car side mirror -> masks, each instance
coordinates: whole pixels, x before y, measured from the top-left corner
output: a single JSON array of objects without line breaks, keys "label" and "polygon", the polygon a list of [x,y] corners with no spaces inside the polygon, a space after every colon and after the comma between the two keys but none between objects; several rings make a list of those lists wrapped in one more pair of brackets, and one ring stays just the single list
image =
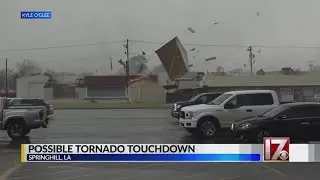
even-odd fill
[{"label": "car side mirror", "polygon": [[237,107],[230,103],[226,104],[225,104],[224,108],[227,109],[233,109]]}]

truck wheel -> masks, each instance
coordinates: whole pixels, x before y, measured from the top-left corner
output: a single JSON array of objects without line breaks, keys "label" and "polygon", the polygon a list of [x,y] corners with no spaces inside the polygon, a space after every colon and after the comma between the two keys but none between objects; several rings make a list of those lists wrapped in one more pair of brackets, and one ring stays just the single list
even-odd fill
[{"label": "truck wheel", "polygon": [[214,137],[219,129],[219,125],[218,120],[209,117],[205,117],[199,121],[197,125],[197,130],[202,136],[207,137]]},{"label": "truck wheel", "polygon": [[7,133],[10,138],[14,140],[17,140],[22,138],[26,135],[29,130],[23,122],[19,121],[12,121],[11,123],[10,121],[7,127]]}]

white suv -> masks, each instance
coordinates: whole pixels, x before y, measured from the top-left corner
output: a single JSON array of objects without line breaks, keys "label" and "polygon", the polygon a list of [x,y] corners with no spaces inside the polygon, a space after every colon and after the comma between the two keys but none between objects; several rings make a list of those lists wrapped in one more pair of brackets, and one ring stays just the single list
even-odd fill
[{"label": "white suv", "polygon": [[182,108],[179,121],[181,127],[185,128],[188,132],[202,135],[207,136],[214,136],[217,131],[222,127],[231,127],[231,125],[234,121],[247,118],[261,114],[279,105],[280,103],[277,95],[275,91],[267,90],[245,90],[243,91],[233,91],[227,92],[218,97],[213,101],[208,104],[195,105]]}]

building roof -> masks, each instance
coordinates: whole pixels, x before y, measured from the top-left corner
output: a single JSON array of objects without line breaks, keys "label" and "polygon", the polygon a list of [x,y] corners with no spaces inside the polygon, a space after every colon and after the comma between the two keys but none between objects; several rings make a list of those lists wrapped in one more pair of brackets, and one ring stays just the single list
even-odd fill
[{"label": "building roof", "polygon": [[188,72],[179,78],[178,79],[182,80],[186,80],[190,79],[191,80],[195,78],[200,75],[204,75],[204,72]]},{"label": "building roof", "polygon": [[205,77],[202,84],[203,86],[214,87],[255,87],[264,86],[269,87],[276,86],[280,87],[289,86],[320,86],[320,80],[319,76],[304,76],[284,75],[280,75],[276,76],[223,76],[209,76]]},{"label": "building roof", "polygon": [[52,88],[53,86],[60,85],[75,85],[77,81],[78,77],[79,76],[71,75],[57,75],[53,76],[50,76],[50,77],[47,82],[44,86],[44,88]]},{"label": "building roof", "polygon": [[57,83],[64,84],[74,84],[79,77],[80,76],[72,75],[55,75],[57,76],[53,76],[53,78]]},{"label": "building roof", "polygon": [[155,51],[159,58],[166,71],[167,72],[170,79],[173,80],[180,77],[185,74],[188,70],[188,65],[189,65],[187,57],[187,52],[181,43],[178,37],[175,37],[167,43],[157,50]]},{"label": "building roof", "polygon": [[200,86],[200,81],[198,80],[189,80],[187,81],[179,81],[178,85],[177,83],[179,89],[184,89],[195,88],[199,88]]},{"label": "building roof", "polygon": [[[87,86],[118,86],[116,87],[122,86],[126,86],[127,82],[126,81],[126,76],[85,76],[84,79],[84,85]],[[155,75],[149,75],[152,80],[157,82],[157,76]],[[134,75],[130,76],[130,79],[136,79],[140,77],[140,75]]]},{"label": "building roof", "polygon": [[49,79],[49,76],[42,74],[35,74],[37,75],[33,75],[20,77],[18,79],[22,80],[23,79]]}]

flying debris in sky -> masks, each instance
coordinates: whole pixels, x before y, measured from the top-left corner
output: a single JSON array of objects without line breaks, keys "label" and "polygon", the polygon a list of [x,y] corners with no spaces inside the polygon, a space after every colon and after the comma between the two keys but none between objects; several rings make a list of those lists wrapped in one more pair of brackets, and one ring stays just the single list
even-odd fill
[{"label": "flying debris in sky", "polygon": [[124,66],[125,64],[122,60],[121,58],[118,62],[122,65]]},{"label": "flying debris in sky", "polygon": [[190,51],[194,51],[195,49],[196,48],[192,48],[191,50],[190,48]]},{"label": "flying debris in sky", "polygon": [[205,59],[205,61],[217,60],[216,59],[216,57],[213,57]]},{"label": "flying debris in sky", "polygon": [[191,33],[195,33],[196,31],[190,27],[188,29]]},{"label": "flying debris in sky", "polygon": [[218,22],[214,22],[211,24],[216,25],[220,23],[221,22],[216,21]]},{"label": "flying debris in sky", "polygon": [[112,58],[110,56],[110,69],[112,72],[113,69]]},{"label": "flying debris in sky", "polygon": [[[167,43],[155,51],[157,55],[165,69],[167,73],[167,74],[172,81],[180,77],[184,74],[188,72],[188,65],[189,65],[187,57],[187,51],[184,47],[177,36]],[[175,50],[173,52],[172,48],[173,49]]]},{"label": "flying debris in sky", "polygon": [[258,12],[255,14],[258,16],[260,16],[260,13]]},{"label": "flying debris in sky", "polygon": [[146,54],[143,50],[142,53],[143,56],[146,55]]}]

